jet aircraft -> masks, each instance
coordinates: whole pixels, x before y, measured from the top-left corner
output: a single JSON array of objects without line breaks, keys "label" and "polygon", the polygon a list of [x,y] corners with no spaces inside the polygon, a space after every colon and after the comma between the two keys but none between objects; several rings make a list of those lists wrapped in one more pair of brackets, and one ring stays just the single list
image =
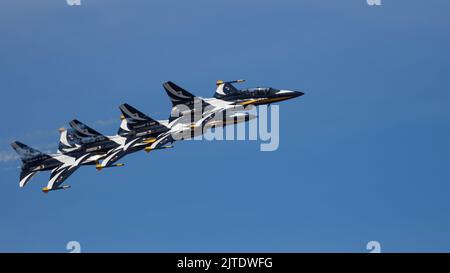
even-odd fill
[{"label": "jet aircraft", "polygon": [[245,105],[259,105],[282,101],[298,97],[304,95],[304,93],[299,91],[288,90],[282,89],[277,89],[269,87],[260,87],[245,89],[237,89],[232,83],[242,83],[246,80],[240,80],[228,81],[218,80],[216,83],[217,87],[214,96],[214,98],[231,102],[238,104]]},{"label": "jet aircraft", "polygon": [[248,121],[257,117],[244,111],[243,106],[253,106],[286,100],[304,95],[303,92],[270,88],[253,88],[240,90],[234,87],[233,83],[243,83],[243,79],[229,82],[217,81],[217,88],[213,98],[202,98],[194,95],[170,81],[162,84],[172,102],[172,111],[168,120],[155,120],[146,115],[128,104],[123,104],[119,107],[122,114],[122,120],[117,135],[111,136],[105,136],[77,120],[72,120],[69,124],[71,129],[61,129],[60,143],[56,154],[46,154],[17,141],[11,144],[13,148],[19,155],[22,162],[19,186],[24,187],[39,171],[51,171],[50,178],[46,187],[42,189],[44,193],[51,191],[70,188],[68,185],[62,186],[63,182],[82,165],[95,165],[98,170],[125,165],[116,162],[128,154],[143,150],[148,151],[170,148],[167,144],[176,141],[203,134],[205,129]]}]

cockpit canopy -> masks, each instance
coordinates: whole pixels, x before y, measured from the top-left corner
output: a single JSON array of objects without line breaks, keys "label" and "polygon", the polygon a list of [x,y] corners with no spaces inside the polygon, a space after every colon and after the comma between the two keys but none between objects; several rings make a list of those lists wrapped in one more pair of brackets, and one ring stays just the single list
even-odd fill
[{"label": "cockpit canopy", "polygon": [[257,87],[255,88],[251,88],[243,90],[242,91],[242,92],[247,93],[253,96],[261,96],[274,94],[278,92],[279,90],[273,88],[267,87]]}]

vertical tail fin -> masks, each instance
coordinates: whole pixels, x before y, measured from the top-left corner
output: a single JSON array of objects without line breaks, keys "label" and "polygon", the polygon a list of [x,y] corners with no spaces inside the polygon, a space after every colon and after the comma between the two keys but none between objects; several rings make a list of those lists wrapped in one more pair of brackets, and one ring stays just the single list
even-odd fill
[{"label": "vertical tail fin", "polygon": [[151,130],[151,131],[158,132],[168,130],[168,128],[160,123],[160,122],[148,116],[130,105],[125,103],[126,104],[121,104],[119,108],[122,113],[123,118],[118,134],[121,135],[127,134],[130,131],[134,131],[139,132]]},{"label": "vertical tail fin", "polygon": [[169,122],[173,121],[178,116],[174,116],[174,113],[179,113],[179,111],[183,111],[183,106],[187,107],[192,110],[192,109],[201,110],[211,105],[200,97],[197,97],[170,81],[165,83],[164,82],[163,86],[172,102],[173,108],[172,106],[172,111],[169,117]]},{"label": "vertical tail fin", "polygon": [[244,80],[237,80],[225,82],[221,80],[218,80],[216,84],[217,86],[216,93],[215,91],[214,97],[218,99],[222,98],[223,97],[228,96],[232,94],[239,93],[239,90],[232,85],[234,83],[241,83],[246,81]]},{"label": "vertical tail fin", "polygon": [[122,104],[119,108],[123,115],[128,121],[130,125],[135,124],[140,126],[141,127],[145,125],[148,126],[158,125],[160,123],[159,122],[151,118],[138,110],[130,105],[125,103],[126,104]]},{"label": "vertical tail fin", "polygon": [[103,139],[107,138],[106,137],[100,133],[81,122],[75,119],[76,120],[72,120],[69,124],[71,128],[75,130],[75,135],[80,138],[91,138],[95,140],[95,141]]},{"label": "vertical tail fin", "polygon": [[41,160],[49,159],[52,158],[48,155],[30,147],[20,142],[16,141],[11,144],[12,147],[18,154],[23,163],[28,163]]},{"label": "vertical tail fin", "polygon": [[128,135],[131,130],[128,127],[128,122],[126,118],[124,117],[122,118],[121,119],[121,123],[117,134],[121,136],[125,136]]},{"label": "vertical tail fin", "polygon": [[48,155],[30,147],[20,142],[16,141],[11,144],[12,147],[18,154],[23,163],[20,178],[19,186],[24,187],[30,180],[33,176],[37,174],[38,171],[33,171],[28,168],[26,164],[39,164],[44,161],[53,158]]},{"label": "vertical tail fin", "polygon": [[72,151],[78,149],[79,146],[76,144],[78,143],[78,139],[74,132],[71,128],[69,129],[61,128],[59,129],[60,133],[60,139],[58,148],[58,152],[61,153],[71,152]]},{"label": "vertical tail fin", "polygon": [[194,100],[195,96],[179,86],[174,83],[170,81],[163,83],[163,86],[172,102],[173,106],[179,105],[180,104],[188,104]]}]

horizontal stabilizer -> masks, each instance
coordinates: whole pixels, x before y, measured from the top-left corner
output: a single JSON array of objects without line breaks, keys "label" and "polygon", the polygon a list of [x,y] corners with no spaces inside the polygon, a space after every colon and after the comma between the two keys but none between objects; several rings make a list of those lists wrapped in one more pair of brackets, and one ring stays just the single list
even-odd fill
[{"label": "horizontal stabilizer", "polygon": [[75,130],[71,128],[69,129],[62,128],[58,131],[60,131],[60,139],[58,147],[58,152],[61,153],[67,153],[75,150],[79,148],[77,145],[80,141],[76,134],[75,135]]}]

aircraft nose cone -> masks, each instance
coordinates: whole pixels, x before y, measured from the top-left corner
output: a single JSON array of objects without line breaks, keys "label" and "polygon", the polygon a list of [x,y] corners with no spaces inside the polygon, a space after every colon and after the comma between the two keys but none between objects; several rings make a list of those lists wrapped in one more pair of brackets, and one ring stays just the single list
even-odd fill
[{"label": "aircraft nose cone", "polygon": [[305,95],[304,94],[304,93],[299,91],[293,91],[293,97],[297,97]]},{"label": "aircraft nose cone", "polygon": [[290,90],[279,90],[276,95],[279,96],[291,98],[300,97],[298,96],[303,96],[304,94],[303,92]]}]

